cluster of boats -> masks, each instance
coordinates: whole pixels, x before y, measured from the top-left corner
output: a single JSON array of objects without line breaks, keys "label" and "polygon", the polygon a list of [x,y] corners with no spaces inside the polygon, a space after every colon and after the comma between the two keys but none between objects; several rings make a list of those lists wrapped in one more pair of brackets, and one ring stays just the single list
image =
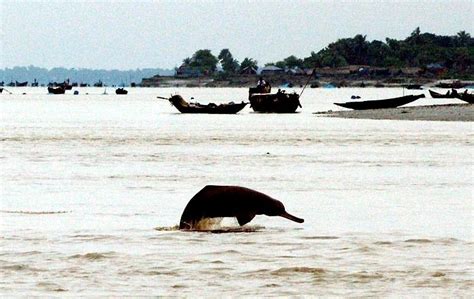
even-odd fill
[{"label": "cluster of boats", "polygon": [[[58,85],[60,86],[52,87],[48,87],[48,93],[51,94],[65,94],[66,90],[70,90],[73,88],[69,86]],[[114,92],[118,95],[124,95],[128,94],[128,91],[126,89],[122,88],[117,88]],[[78,91],[75,91],[74,94],[79,94]]]},{"label": "cluster of boats", "polygon": [[[202,104],[194,102],[188,102],[179,95],[174,95],[169,98],[157,97],[168,100],[180,113],[196,113],[219,114],[235,114],[239,112],[248,104],[255,112],[264,113],[295,113],[298,107],[302,108],[300,101],[301,94],[294,93],[287,93],[283,90],[278,89],[277,93],[271,93],[271,85],[267,85],[254,87],[249,89],[248,102],[235,103],[231,102],[217,105],[213,103],[207,104]],[[385,99],[370,100],[362,101],[353,101],[342,103],[333,103],[342,107],[356,110],[379,109],[394,108],[416,101],[417,99],[424,98],[425,94],[410,95]],[[453,89],[444,94],[429,90],[430,95],[434,98],[457,98],[470,104],[474,104],[474,94],[466,92],[459,93]],[[72,86],[65,84],[60,84],[57,86],[52,86],[48,87],[48,93],[53,94],[65,94],[66,90],[72,89]],[[118,95],[125,95],[129,92],[123,88],[117,88],[114,92]],[[0,88],[1,94],[5,88]],[[78,95],[78,90],[73,93]],[[361,98],[353,96],[356,99]]]},{"label": "cluster of boats", "polygon": [[[271,93],[271,89],[270,85],[249,88],[249,102],[236,103],[232,102],[218,105],[211,103],[206,105],[194,102],[188,102],[179,95],[170,96],[170,98],[158,97],[159,98],[168,100],[179,112],[184,113],[232,114],[235,114],[242,110],[248,103],[255,112],[264,113],[295,113],[298,107],[302,107],[299,100],[300,96],[296,93],[287,93],[279,89],[276,93]],[[383,99],[360,101],[354,101],[342,103],[334,103],[334,104],[345,108],[357,110],[378,109],[396,108],[425,97],[424,93],[417,95],[412,95]],[[459,93],[454,90],[445,94],[440,94],[431,90],[429,92],[433,98],[458,98],[469,103],[474,103],[474,95],[467,92]],[[352,97],[356,99],[361,97]]]},{"label": "cluster of boats", "polygon": [[224,104],[217,105],[212,103],[206,105],[198,103],[188,102],[184,100],[181,96],[175,95],[169,98],[157,97],[163,99],[167,99],[176,109],[182,113],[197,113],[220,114],[235,114],[242,110],[246,105],[250,103],[250,107],[256,112],[265,113],[295,113],[298,107],[302,107],[299,100],[300,96],[296,93],[287,93],[279,89],[276,93],[271,93],[271,87],[269,84],[249,89],[249,93],[248,102],[235,103],[231,102]]},{"label": "cluster of boats", "polygon": [[[28,85],[28,81],[23,82],[15,81],[16,82],[11,81],[10,83],[6,84],[6,86],[11,87],[26,87]],[[0,82],[0,87],[3,87],[5,84],[5,82],[3,81]]]},{"label": "cluster of boats", "polygon": [[451,89],[453,90],[447,92],[446,94],[442,94],[431,90],[429,90],[430,95],[434,98],[457,98],[469,103],[472,104],[474,103],[474,94],[469,94],[466,89],[463,93],[458,93],[455,89]]}]

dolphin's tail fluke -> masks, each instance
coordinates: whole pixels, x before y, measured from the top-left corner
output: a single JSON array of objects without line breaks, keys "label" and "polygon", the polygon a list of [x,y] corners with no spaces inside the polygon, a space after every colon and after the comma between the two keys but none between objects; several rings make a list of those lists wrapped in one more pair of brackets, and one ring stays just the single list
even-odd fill
[{"label": "dolphin's tail fluke", "polygon": [[296,222],[299,223],[303,223],[305,219],[299,218],[290,214],[285,211],[284,213],[280,214],[280,216]]}]

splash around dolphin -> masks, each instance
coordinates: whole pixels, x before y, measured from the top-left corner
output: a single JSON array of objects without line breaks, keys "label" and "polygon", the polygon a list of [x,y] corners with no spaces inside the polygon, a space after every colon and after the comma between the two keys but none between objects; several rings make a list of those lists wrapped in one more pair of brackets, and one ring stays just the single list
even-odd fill
[{"label": "splash around dolphin", "polygon": [[233,217],[237,218],[239,225],[242,226],[249,222],[257,215],[280,216],[299,223],[303,223],[304,219],[299,218],[286,212],[284,205],[279,201],[265,194],[248,188],[237,186],[223,186],[207,185],[201,190],[189,201],[182,214],[179,227],[181,229],[192,230],[199,221],[206,218],[212,218]]}]

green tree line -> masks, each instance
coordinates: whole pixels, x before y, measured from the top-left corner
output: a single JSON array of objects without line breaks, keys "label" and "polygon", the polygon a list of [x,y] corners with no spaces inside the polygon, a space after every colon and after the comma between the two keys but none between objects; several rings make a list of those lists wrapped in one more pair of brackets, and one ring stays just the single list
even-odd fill
[{"label": "green tree line", "polygon": [[[274,65],[281,68],[289,68],[340,67],[350,65],[365,65],[381,67],[423,67],[435,63],[458,73],[474,73],[474,39],[465,31],[461,31],[452,36],[445,36],[428,33],[421,33],[418,27],[405,40],[399,40],[388,38],[383,42],[378,40],[368,41],[365,35],[358,34],[352,38],[346,38],[340,39],[317,52],[312,51],[309,57],[299,58],[293,55],[279,61],[265,65]],[[222,49],[219,55],[215,57],[210,50],[197,50],[192,57],[183,60],[183,65],[196,69],[203,73],[214,73],[219,62],[224,72],[228,74],[234,74],[248,67],[257,68],[257,61],[247,56],[240,64],[232,55],[229,49]]]}]

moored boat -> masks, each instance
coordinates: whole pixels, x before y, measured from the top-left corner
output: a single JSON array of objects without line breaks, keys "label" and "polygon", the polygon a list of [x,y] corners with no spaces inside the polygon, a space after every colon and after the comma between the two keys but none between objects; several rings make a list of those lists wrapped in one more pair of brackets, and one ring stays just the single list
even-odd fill
[{"label": "moored boat", "polygon": [[296,93],[287,94],[286,92],[279,89],[277,93],[271,94],[270,92],[272,88],[268,85],[263,87],[249,88],[249,99],[251,107],[255,112],[264,113],[295,113],[298,107],[302,107],[299,100],[299,95]]},{"label": "moored boat", "polygon": [[454,88],[451,93],[451,91],[448,91],[446,94],[442,94],[431,90],[429,90],[429,92],[432,98],[456,98],[457,94],[457,92]]},{"label": "moored boat", "polygon": [[66,90],[72,90],[72,86],[73,85],[69,84],[69,80],[68,80],[66,81],[65,81],[62,83],[57,84],[58,87],[61,87],[65,89]]},{"label": "moored boat", "polygon": [[167,99],[176,109],[182,113],[194,113],[217,114],[235,114],[242,110],[248,103],[245,102],[239,103],[230,102],[225,104],[219,104],[219,105],[212,103],[206,105],[198,103],[189,103],[183,99],[180,95],[175,95]]},{"label": "moored boat", "polygon": [[467,89],[466,91],[462,93],[458,93],[456,96],[457,98],[462,100],[471,104],[474,104],[474,94],[470,93],[472,94],[467,93]]},{"label": "moored boat", "polygon": [[357,110],[377,109],[394,108],[410,103],[420,98],[424,98],[425,97],[424,93],[419,95],[411,95],[393,98],[377,100],[359,101],[355,102],[337,103],[333,104],[346,108]]},{"label": "moored boat", "polygon": [[422,87],[422,85],[418,84],[411,84],[403,86],[407,89],[414,90],[420,90],[424,89]]},{"label": "moored boat", "polygon": [[28,81],[21,82],[15,81],[15,86],[19,87],[23,87],[27,86],[28,82]]},{"label": "moored boat", "polygon": [[115,91],[116,94],[119,95],[124,95],[128,94],[128,91],[123,88],[117,88]]},{"label": "moored boat", "polygon": [[65,88],[60,86],[61,87],[48,87],[48,93],[51,94],[64,94],[65,92]]}]

